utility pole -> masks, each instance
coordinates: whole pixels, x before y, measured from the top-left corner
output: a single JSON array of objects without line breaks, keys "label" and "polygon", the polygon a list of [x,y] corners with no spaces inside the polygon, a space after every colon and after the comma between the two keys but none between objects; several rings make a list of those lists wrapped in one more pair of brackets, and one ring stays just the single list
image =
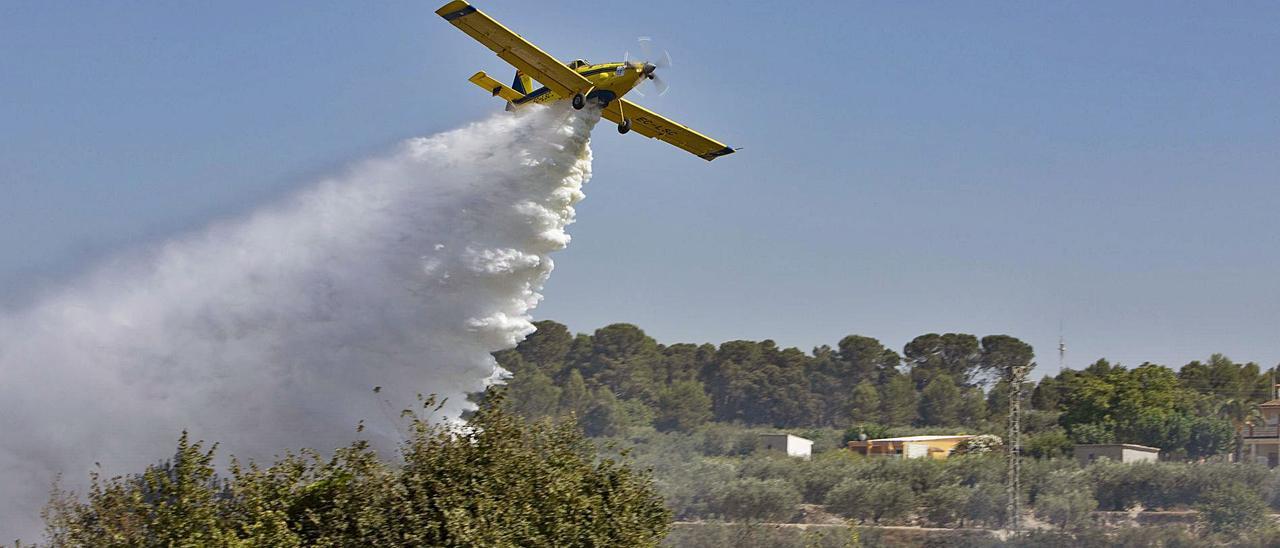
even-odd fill
[{"label": "utility pole", "polygon": [[1021,444],[1022,392],[1024,381],[1031,367],[1012,367],[1007,372],[1007,379],[1009,383],[1009,401],[1008,430],[1006,444],[1006,465],[1007,471],[1006,490],[1007,502],[1006,507],[1008,527],[1015,532],[1020,531],[1021,506],[1020,501]]},{"label": "utility pole", "polygon": [[1021,448],[1023,385],[1034,366],[1034,352],[1031,346],[1013,337],[1006,335],[988,335],[981,340],[983,369],[996,374],[1008,385],[1008,430],[1005,442],[1007,475],[1006,484],[1006,523],[1008,528],[1016,533],[1021,529],[1020,479],[1021,465]]},{"label": "utility pole", "polygon": [[1064,322],[1060,319],[1058,352],[1059,354],[1059,372],[1065,368],[1065,355],[1067,350],[1064,335]]}]

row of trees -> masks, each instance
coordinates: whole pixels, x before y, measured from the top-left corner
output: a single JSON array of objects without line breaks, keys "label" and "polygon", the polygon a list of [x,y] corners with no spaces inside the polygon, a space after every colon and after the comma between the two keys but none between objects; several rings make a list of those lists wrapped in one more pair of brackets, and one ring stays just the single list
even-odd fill
[{"label": "row of trees", "polygon": [[1031,348],[1013,337],[999,335],[980,338],[967,334],[923,335],[908,343],[901,355],[870,337],[854,335],[843,338],[835,348],[822,346],[807,354],[795,348],[782,348],[772,341],[733,341],[720,344],[660,344],[632,324],[614,324],[587,334],[572,335],[563,324],[541,320],[537,331],[514,349],[495,354],[500,364],[512,373],[510,406],[530,417],[576,414],[590,430],[609,429],[609,420],[652,424],[661,430],[688,430],[708,421],[791,427],[846,426],[852,421],[898,425],[947,426],[980,422],[1003,411],[1003,403],[990,399],[983,387],[991,378],[985,373],[1010,355],[1030,362]]},{"label": "row of trees", "polygon": [[[608,441],[629,447],[638,465],[650,468],[677,521],[725,520],[740,523],[773,523],[798,521],[815,507],[862,524],[909,524],[942,527],[1000,527],[1005,523],[1003,458],[998,452],[974,453],[941,460],[868,458],[845,451],[827,450],[808,461],[759,452],[742,453],[759,431],[719,426],[688,434],[647,432]],[[1260,466],[1222,463],[1163,463],[1123,464],[1104,461],[1082,467],[1075,459],[1026,460],[1021,495],[1026,507],[1043,522],[1062,530],[1079,531],[1091,525],[1094,510],[1124,511],[1139,507],[1149,510],[1200,510],[1204,534],[1247,534],[1268,528],[1267,507],[1280,508],[1280,474]]]},{"label": "row of trees", "polygon": [[1193,361],[1176,372],[1164,366],[1148,363],[1130,369],[1101,360],[1082,370],[1065,370],[1041,380],[1032,393],[1031,403],[1037,409],[1058,414],[1058,422],[1073,441],[1084,443],[1128,442],[1159,447],[1170,457],[1197,459],[1229,451],[1238,428],[1257,417],[1257,404],[1270,398],[1275,371],[1262,369],[1255,363],[1239,364],[1221,355],[1214,355],[1206,362]]},{"label": "row of trees", "polygon": [[[782,348],[772,341],[732,341],[719,344],[660,344],[633,324],[613,324],[589,334],[572,334],[563,324],[541,320],[537,331],[514,349],[495,354],[499,364],[512,373],[507,407],[529,418],[574,416],[591,436],[615,435],[634,427],[651,426],[659,430],[689,432],[708,422],[793,428],[902,426],[998,433],[1007,413],[1009,387],[992,374],[999,368],[1032,364],[1031,346],[1008,335],[924,334],[907,343],[899,354],[870,336],[845,336],[835,347],[821,346],[808,353],[795,348]],[[1256,404],[1268,398],[1273,371],[1215,355],[1206,362],[1190,362],[1179,371],[1149,363],[1131,369],[1102,360],[1081,371],[1065,370],[1024,387],[1029,450],[1034,456],[1062,455],[1074,443],[1127,442],[1162,447],[1170,457],[1201,458],[1230,451],[1235,430],[1251,418]]]}]

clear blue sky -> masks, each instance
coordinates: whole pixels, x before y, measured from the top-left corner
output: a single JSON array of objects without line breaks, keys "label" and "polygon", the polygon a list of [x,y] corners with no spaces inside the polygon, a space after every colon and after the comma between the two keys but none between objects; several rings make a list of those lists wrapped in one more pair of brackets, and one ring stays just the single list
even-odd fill
[{"label": "clear blue sky", "polygon": [[[480,7],[561,58],[619,59],[639,35],[653,35],[676,57],[668,96],[638,101],[745,150],[710,164],[638,136],[620,137],[607,122],[597,131],[595,176],[537,314],[586,331],[617,320],[637,323],[664,342],[770,338],[806,349],[855,333],[876,336],[894,349],[925,332],[1010,333],[1036,345],[1042,369],[1055,370],[1059,321],[1065,324],[1071,366],[1106,357],[1132,365],[1148,360],[1175,366],[1217,352],[1271,366],[1280,354],[1280,3],[811,2],[775,9],[744,2],[662,0],[648,3],[480,2]],[[490,114],[502,106],[465,80],[476,69],[507,75],[503,62],[431,13],[440,2],[2,3],[0,18],[0,293],[12,304],[49,279],[74,272],[92,259],[241,211],[407,137],[435,133]]]}]

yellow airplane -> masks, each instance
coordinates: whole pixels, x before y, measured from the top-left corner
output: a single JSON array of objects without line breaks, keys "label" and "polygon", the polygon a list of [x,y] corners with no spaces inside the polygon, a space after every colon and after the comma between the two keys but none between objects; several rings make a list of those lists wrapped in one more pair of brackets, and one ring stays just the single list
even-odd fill
[{"label": "yellow airplane", "polygon": [[[531,104],[544,104],[568,99],[575,109],[583,109],[589,99],[602,105],[602,116],[618,124],[619,133],[625,134],[634,129],[639,134],[664,141],[709,161],[736,151],[732,148],[627,100],[622,97],[647,79],[655,79],[656,65],[645,62],[590,64],[580,59],[566,64],[543,51],[463,0],[454,0],[441,7],[436,13],[496,53],[502,59],[517,68],[513,87],[507,87],[481,71],[471,77],[470,81],[496,96],[507,100],[509,109]],[[533,90],[531,79],[544,86]]]}]

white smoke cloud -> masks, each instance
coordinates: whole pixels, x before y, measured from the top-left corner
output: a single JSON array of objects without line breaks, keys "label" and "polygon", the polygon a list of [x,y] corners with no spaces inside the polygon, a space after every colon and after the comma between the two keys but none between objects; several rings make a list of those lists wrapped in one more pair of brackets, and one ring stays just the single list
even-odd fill
[{"label": "white smoke cloud", "polygon": [[132,472],[168,456],[181,429],[189,429],[194,438],[222,442],[223,451],[261,459],[291,448],[333,449],[354,439],[357,421],[366,421],[365,436],[386,449],[400,439],[381,399],[392,401],[395,410],[411,406],[417,393],[434,393],[453,398],[446,409],[455,416],[464,406],[463,393],[480,389],[496,372],[490,352],[512,346],[533,330],[528,313],[542,298],[538,291],[554,266],[548,254],[569,244],[566,231],[590,173],[589,135],[598,113],[535,108],[432,137],[410,140],[388,157],[368,161],[273,206],[134,255],[120,257],[26,307],[0,316],[0,538],[34,538],[40,530],[38,514],[58,473],[66,486],[79,487],[96,461],[108,475]]}]

